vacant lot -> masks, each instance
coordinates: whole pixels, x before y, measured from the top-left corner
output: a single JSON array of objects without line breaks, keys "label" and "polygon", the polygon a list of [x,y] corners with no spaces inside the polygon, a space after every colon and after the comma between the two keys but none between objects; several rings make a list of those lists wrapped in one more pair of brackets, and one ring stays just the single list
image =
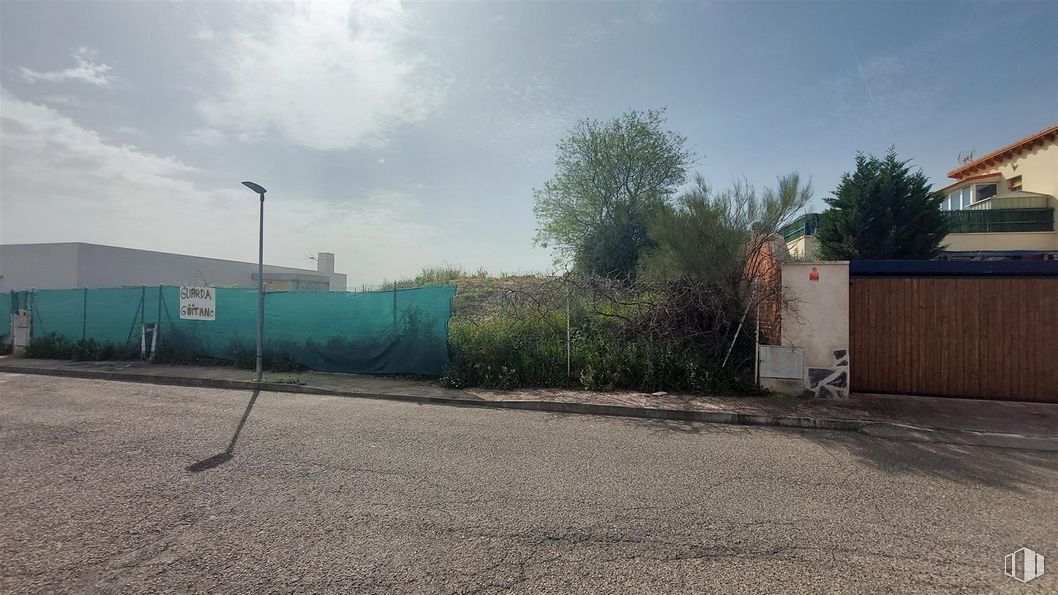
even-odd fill
[{"label": "vacant lot", "polygon": [[[1022,592],[1026,587],[1002,575],[1002,555],[1024,545],[1058,557],[1058,456],[1052,453],[890,442],[846,433],[808,432],[418,405],[327,397],[261,393],[238,440],[234,457],[196,473],[185,470],[225,449],[250,397],[247,393],[0,374],[0,470],[3,518],[0,524],[0,591],[337,591],[376,592],[573,591],[722,592],[915,591]],[[1058,572],[1033,582],[1038,592],[1056,589]]]}]

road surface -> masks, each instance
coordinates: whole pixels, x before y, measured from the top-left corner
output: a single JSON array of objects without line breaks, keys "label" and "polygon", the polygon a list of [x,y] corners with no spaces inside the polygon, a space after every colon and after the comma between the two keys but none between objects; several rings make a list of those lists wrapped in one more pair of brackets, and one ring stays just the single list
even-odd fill
[{"label": "road surface", "polygon": [[0,470],[3,518],[0,524],[0,591],[130,592],[161,591],[527,592],[877,592],[881,591],[1056,592],[1058,571],[1025,586],[1003,575],[1003,554],[1029,545],[1058,563],[1058,458],[1055,453],[885,441],[851,433],[787,430],[412,404],[350,398],[260,393],[230,457],[216,455],[225,451],[251,396],[245,392],[0,374]]}]

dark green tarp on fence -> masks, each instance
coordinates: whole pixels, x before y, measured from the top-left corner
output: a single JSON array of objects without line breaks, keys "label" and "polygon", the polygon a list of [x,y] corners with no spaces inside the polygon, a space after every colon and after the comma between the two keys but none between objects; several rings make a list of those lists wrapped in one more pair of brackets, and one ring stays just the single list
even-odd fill
[{"label": "dark green tarp on fence", "polygon": [[[448,363],[448,325],[455,286],[434,286],[381,292],[271,292],[265,294],[265,362],[285,357],[307,368],[320,371],[439,375]],[[256,342],[256,289],[216,288],[216,313],[214,321],[180,319],[180,287],[160,287],[75,290],[42,290],[14,296],[33,310],[32,337],[54,333],[75,343],[83,338],[118,346],[139,344],[141,324],[159,322],[159,350],[167,347],[225,360],[254,355]],[[8,312],[12,294],[7,294]]]},{"label": "dark green tarp on fence", "polygon": [[11,315],[14,311],[13,300],[14,292],[8,292],[6,293],[0,293],[0,340],[6,340],[11,334]]}]

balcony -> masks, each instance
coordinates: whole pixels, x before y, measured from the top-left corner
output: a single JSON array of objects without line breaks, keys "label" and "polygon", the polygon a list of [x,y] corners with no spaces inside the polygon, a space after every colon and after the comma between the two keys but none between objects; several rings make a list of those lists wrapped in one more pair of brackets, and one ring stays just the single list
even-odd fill
[{"label": "balcony", "polygon": [[819,224],[820,216],[818,213],[807,213],[795,221],[784,227],[779,231],[783,235],[785,243],[788,243],[804,236],[813,235]]},{"label": "balcony", "polygon": [[1019,232],[1054,232],[1054,208],[996,208],[980,210],[943,211],[948,220],[950,233],[986,233]]},{"label": "balcony", "polygon": [[974,203],[967,208],[971,210],[1025,209],[1039,209],[1052,207],[1052,197],[1048,195],[1021,191],[1014,191],[1003,195],[994,196]]}]

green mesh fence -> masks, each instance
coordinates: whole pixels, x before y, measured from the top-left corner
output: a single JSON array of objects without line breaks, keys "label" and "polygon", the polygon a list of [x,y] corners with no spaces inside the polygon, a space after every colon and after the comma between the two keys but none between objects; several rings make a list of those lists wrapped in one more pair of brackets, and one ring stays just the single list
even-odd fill
[{"label": "green mesh fence", "polygon": [[1000,209],[945,211],[951,233],[1025,232],[1038,231],[1054,231],[1054,209],[1048,208],[1015,208],[1013,209]]},{"label": "green mesh fence", "polygon": [[9,292],[0,294],[0,341],[7,341],[11,334],[11,315],[14,311],[13,301],[15,296],[15,292]]},{"label": "green mesh fence", "polygon": [[[265,365],[287,362],[320,371],[364,373],[398,373],[439,375],[448,363],[448,323],[455,286],[436,286],[383,292],[271,292],[265,294]],[[159,353],[176,353],[182,358],[211,358],[252,362],[255,354],[257,293],[252,289],[216,288],[216,313],[214,321],[180,319],[179,286],[76,290],[40,290],[30,293],[7,294],[7,312],[15,299],[32,309],[32,338],[55,334],[73,343],[85,339],[116,346],[139,345],[142,324],[159,324]]]}]

